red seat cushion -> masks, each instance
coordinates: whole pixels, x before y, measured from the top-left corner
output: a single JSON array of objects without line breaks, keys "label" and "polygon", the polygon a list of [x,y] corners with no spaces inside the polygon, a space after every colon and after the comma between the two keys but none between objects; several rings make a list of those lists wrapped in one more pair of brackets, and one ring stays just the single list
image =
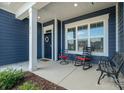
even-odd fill
[{"label": "red seat cushion", "polygon": [[78,56],[77,55],[76,59],[82,61],[90,61],[92,59],[90,58],[85,58]]},{"label": "red seat cushion", "polygon": [[60,56],[58,57],[65,60],[68,59],[68,56],[67,56],[61,55],[63,56]]}]

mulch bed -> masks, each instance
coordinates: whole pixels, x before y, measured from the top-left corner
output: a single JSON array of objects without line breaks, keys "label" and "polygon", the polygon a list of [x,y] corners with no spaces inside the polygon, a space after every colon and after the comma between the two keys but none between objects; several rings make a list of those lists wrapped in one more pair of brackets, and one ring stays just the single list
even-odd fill
[{"label": "mulch bed", "polygon": [[25,72],[25,76],[24,77],[21,81],[21,82],[18,83],[11,89],[16,90],[17,90],[19,85],[21,85],[25,82],[30,81],[37,85],[41,90],[66,90],[66,89],[51,82],[43,78],[41,78],[41,77],[30,72]]}]

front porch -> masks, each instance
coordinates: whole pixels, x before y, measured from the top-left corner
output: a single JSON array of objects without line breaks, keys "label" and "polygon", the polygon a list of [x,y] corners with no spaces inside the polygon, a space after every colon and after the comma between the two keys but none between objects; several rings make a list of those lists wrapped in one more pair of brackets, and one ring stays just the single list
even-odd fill
[{"label": "front porch", "polygon": [[[82,67],[75,67],[74,64],[71,63],[67,65],[60,65],[58,61],[51,61],[45,62],[38,60],[38,70],[32,72],[40,76],[41,77],[46,79],[50,81],[67,89],[76,90],[117,90],[118,88],[114,82],[111,78],[107,78],[107,76],[101,83],[101,85],[98,85],[97,82],[98,78],[100,74],[97,70],[96,72],[97,65],[94,65],[93,68],[90,69],[86,71],[82,70]],[[22,63],[18,63],[9,65],[5,65],[0,67],[0,70],[2,70],[6,68],[11,68],[11,67],[16,69],[20,69],[21,68],[26,71],[28,70],[28,62],[24,62]],[[122,76],[120,80],[122,81],[124,80]]]},{"label": "front porch", "polygon": [[[1,41],[0,52],[1,53],[0,58],[0,70],[3,70],[5,68],[22,69],[25,71],[30,71],[50,81],[67,89],[87,89],[93,90],[91,89],[98,90],[113,90],[118,89],[114,82],[111,78],[106,78],[101,81],[101,85],[98,85],[97,83],[100,73],[96,69],[98,65],[94,64],[98,62],[99,57],[104,56],[110,57],[114,55],[115,52],[123,52],[123,34],[123,23],[119,20],[122,20],[121,13],[120,14],[121,8],[121,3],[115,3],[112,2],[108,3],[75,3],[79,6],[77,6],[73,3],[27,3],[31,6],[26,8],[25,12],[21,10],[28,4],[26,3],[13,14],[1,9],[0,10],[1,25],[2,25],[0,32]],[[68,60],[75,60],[77,55],[82,55],[83,51],[85,47],[93,47],[94,49],[92,52],[92,59],[91,63],[93,63],[93,68],[86,71],[82,70],[82,67],[76,67],[71,63],[67,65],[59,65],[59,55],[63,53],[67,50],[67,55],[72,57]],[[41,59],[46,58],[52,60],[45,62],[36,59]],[[124,80],[121,76],[120,82]],[[39,4],[43,5],[39,7]],[[18,63],[22,61],[24,63]],[[11,65],[5,65],[9,63]],[[12,21],[7,21],[7,19],[10,20]]]}]

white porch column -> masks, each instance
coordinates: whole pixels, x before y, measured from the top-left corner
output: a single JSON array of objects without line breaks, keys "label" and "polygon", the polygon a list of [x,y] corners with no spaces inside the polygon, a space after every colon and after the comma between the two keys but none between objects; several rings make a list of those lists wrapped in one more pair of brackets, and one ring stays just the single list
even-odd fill
[{"label": "white porch column", "polygon": [[37,10],[33,8],[30,8],[29,11],[29,71],[32,71],[37,69]]}]

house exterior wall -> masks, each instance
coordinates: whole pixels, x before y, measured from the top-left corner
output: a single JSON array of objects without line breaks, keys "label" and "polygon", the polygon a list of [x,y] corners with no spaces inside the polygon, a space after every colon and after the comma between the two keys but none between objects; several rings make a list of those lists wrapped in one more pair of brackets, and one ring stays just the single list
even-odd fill
[{"label": "house exterior wall", "polygon": [[[101,10],[91,13],[77,17],[71,19],[65,20],[62,22],[62,30],[63,28],[62,33],[62,51],[64,51],[65,47],[65,25],[71,23],[82,20],[98,16],[102,15],[107,14],[109,13],[108,28],[109,32],[108,33],[108,46],[109,44],[108,49],[109,57],[110,57],[115,53],[116,49],[116,28],[115,23],[116,25],[115,18],[115,7],[116,6],[112,7]],[[99,59],[99,56],[94,56],[93,58],[95,63],[96,61],[97,63],[97,59]],[[70,54],[70,55],[72,58],[73,60],[75,57],[75,55],[74,54]]]},{"label": "house exterior wall", "polygon": [[[0,46],[0,65],[6,64],[19,62],[23,61],[27,61],[28,60],[29,52],[29,24],[28,19],[22,20],[20,20],[16,19],[14,14],[10,13],[0,9]],[[91,13],[77,17],[62,21],[62,22],[59,20],[57,20],[58,34],[57,32],[58,38],[58,43],[57,41],[58,51],[58,57],[61,51],[64,51],[65,47],[65,25],[71,23],[82,20],[98,16],[106,14],[110,13],[109,14],[109,21],[108,25],[109,33],[108,32],[109,38],[108,37],[109,43],[109,56],[111,57],[115,51],[116,49],[116,35],[115,16],[115,7],[116,6],[112,7],[101,10]],[[38,46],[37,50],[38,56],[36,57],[41,58],[42,56],[42,27],[40,23],[38,23],[38,40],[37,38]],[[55,27],[55,20],[51,20],[51,21],[43,23],[43,27],[47,26],[52,24],[53,26],[53,40],[55,40],[55,31],[54,33]],[[53,41],[53,57],[55,60],[55,41]],[[96,63],[96,59],[100,58],[98,57],[100,56],[93,56],[94,60]],[[75,57],[75,55],[70,54],[70,58],[71,56],[73,60]],[[62,28],[62,32],[61,30]]]},{"label": "house exterior wall", "polygon": [[[28,23],[29,25],[28,19],[22,20],[20,20],[16,19],[14,14],[8,12],[1,9],[0,10],[0,65],[8,64],[13,63],[21,62],[24,61],[28,61],[29,57],[29,27]],[[39,22],[38,24],[38,58],[41,58],[41,52],[40,53],[39,51],[41,51],[41,42],[40,43],[41,37],[40,35],[41,31],[41,25]]]},{"label": "house exterior wall", "polygon": [[124,53],[124,3],[119,3],[118,6],[118,40],[119,48],[119,52]]},{"label": "house exterior wall", "polygon": [[[124,3],[120,2],[119,4],[118,2],[118,44],[119,52],[123,54],[124,54]],[[122,69],[123,75],[124,73],[124,65]],[[116,63],[116,65],[117,65],[117,64]]]},{"label": "house exterior wall", "polygon": [[41,23],[38,23],[37,26],[37,56],[38,60],[40,58],[42,58],[42,27]]}]

